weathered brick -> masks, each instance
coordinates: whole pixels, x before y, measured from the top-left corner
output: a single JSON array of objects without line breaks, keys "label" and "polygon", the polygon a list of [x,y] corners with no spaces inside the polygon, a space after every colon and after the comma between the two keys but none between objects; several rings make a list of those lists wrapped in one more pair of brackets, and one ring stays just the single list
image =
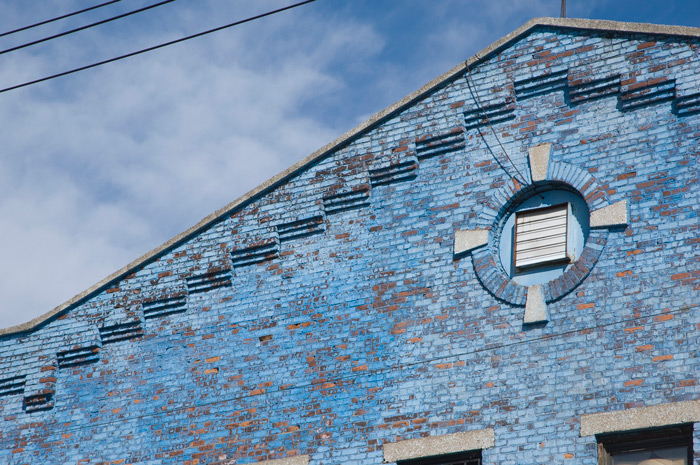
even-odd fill
[{"label": "weathered brick", "polygon": [[[245,463],[308,455],[312,465],[383,464],[382,445],[399,440],[493,428],[497,435],[494,448],[483,451],[484,465],[527,463],[596,463],[595,440],[579,436],[580,415],[700,398],[698,381],[700,271],[698,145],[700,138],[700,33],[677,36],[538,26],[517,36],[494,53],[368,127],[154,257],[93,292],[34,329],[0,338],[0,410],[3,420],[0,463],[85,463],[204,464]],[[532,328],[522,324],[527,288],[506,275],[493,243],[455,258],[452,241],[455,229],[487,228],[495,238],[505,214],[534,190],[511,177],[519,170],[530,181],[528,148],[545,143],[552,144],[547,178],[582,194],[590,211],[627,199],[631,221],[626,229],[591,230],[579,259],[565,273],[543,285],[550,321]],[[139,337],[117,338],[128,327],[113,318],[139,326]],[[470,86],[487,99],[484,109],[474,100]],[[117,336],[104,346],[105,327]]]}]

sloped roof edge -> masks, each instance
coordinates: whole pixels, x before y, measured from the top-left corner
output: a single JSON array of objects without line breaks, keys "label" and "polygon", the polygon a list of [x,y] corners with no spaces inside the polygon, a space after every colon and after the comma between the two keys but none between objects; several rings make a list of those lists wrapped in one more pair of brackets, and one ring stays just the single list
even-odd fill
[{"label": "sloped roof edge", "polygon": [[321,160],[327,155],[347,144],[390,117],[406,108],[418,100],[458,77],[470,67],[499,51],[535,28],[545,26],[567,29],[635,33],[700,38],[700,28],[622,22],[605,20],[541,17],[532,19],[517,29],[487,46],[465,61],[439,76],[399,101],[372,116],[367,120],[278,174],[274,176],[227,205],[207,216],[188,229],[148,252],[52,310],[25,323],[7,328],[0,328],[0,337],[8,336],[31,331],[108,287],[113,282],[123,278],[214,224],[244,205],[267,192],[305,168]]}]

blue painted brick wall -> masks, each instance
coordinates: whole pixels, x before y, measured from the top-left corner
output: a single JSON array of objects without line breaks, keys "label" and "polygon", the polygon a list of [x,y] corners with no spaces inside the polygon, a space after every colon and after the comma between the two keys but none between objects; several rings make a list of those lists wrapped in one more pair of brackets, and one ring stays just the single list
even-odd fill
[{"label": "blue painted brick wall", "polygon": [[[597,464],[595,437],[579,437],[579,415],[699,398],[700,267],[698,143],[700,120],[692,104],[700,91],[700,43],[697,39],[539,27],[472,67],[470,80],[483,105],[506,109],[506,119],[474,128],[468,118],[477,106],[463,74],[223,218],[199,234],[175,247],[33,331],[0,338],[0,462],[14,464],[181,464],[246,463],[307,453],[314,465],[383,463],[382,444],[398,440],[486,428],[495,429],[496,447],[483,451],[484,464],[560,463]],[[551,142],[552,162],[569,164],[594,176],[606,203],[628,200],[631,223],[625,230],[611,231],[591,274],[574,290],[548,305],[552,320],[545,326],[522,327],[523,307],[499,300],[478,281],[470,256],[453,256],[454,230],[490,226],[488,203],[510,180],[487,147],[502,159],[500,142],[524,177],[529,176],[527,148]],[[598,97],[580,85],[598,79],[607,87]],[[540,93],[528,89],[529,81],[546,75]],[[445,135],[444,149],[432,149],[434,136]],[[232,260],[234,250],[256,263]],[[696,465],[700,458],[696,431]],[[38,403],[24,404],[34,394]]]}]

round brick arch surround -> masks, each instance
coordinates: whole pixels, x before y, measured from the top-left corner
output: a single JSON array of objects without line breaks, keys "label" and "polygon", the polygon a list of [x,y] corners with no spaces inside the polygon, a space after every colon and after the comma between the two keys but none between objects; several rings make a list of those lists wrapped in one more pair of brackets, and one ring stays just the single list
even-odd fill
[{"label": "round brick arch surround", "polygon": [[[540,191],[547,189],[566,189],[578,194],[584,199],[590,212],[609,206],[605,192],[589,172],[570,164],[552,161],[548,164],[546,179],[525,186],[513,178],[484,201],[484,207],[477,221],[478,226],[489,231],[488,245],[472,250],[472,262],[478,280],[496,299],[518,306],[525,306],[527,297],[528,287],[515,282],[503,269],[498,254],[498,246],[502,223],[519,203]],[[590,228],[585,245],[576,261],[558,277],[542,284],[545,302],[550,303],[560,299],[572,291],[583,282],[595,266],[606,244],[609,232],[608,228]]]}]

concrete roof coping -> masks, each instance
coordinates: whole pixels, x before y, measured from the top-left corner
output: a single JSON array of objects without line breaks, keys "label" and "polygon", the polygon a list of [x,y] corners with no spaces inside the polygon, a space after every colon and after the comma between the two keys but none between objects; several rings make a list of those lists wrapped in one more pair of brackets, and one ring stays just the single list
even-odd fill
[{"label": "concrete roof coping", "polygon": [[503,49],[511,43],[538,27],[548,27],[594,31],[648,34],[668,36],[700,38],[700,28],[585,19],[540,17],[532,19],[520,27],[484,48],[471,57],[397,102],[372,116],[367,120],[253,189],[227,205],[207,216],[191,227],[123,267],[74,297],[50,311],[25,323],[0,330],[0,337],[31,331],[67,310],[108,287],[110,283],[119,280],[202,231],[248,203],[271,190],[303,169],[319,161],[334,151],[351,142],[378,125],[422,98],[459,77],[471,67]]}]

